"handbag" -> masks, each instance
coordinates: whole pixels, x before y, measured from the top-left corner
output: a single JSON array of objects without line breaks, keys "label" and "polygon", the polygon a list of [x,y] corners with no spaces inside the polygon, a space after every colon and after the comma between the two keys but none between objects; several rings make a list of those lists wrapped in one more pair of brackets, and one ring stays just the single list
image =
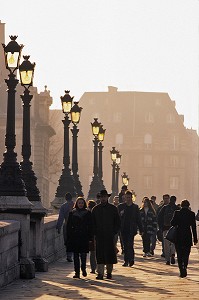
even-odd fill
[{"label": "handbag", "polygon": [[165,239],[169,240],[170,242],[174,243],[176,242],[177,232],[177,228],[176,226],[172,226],[167,232],[165,236]]}]

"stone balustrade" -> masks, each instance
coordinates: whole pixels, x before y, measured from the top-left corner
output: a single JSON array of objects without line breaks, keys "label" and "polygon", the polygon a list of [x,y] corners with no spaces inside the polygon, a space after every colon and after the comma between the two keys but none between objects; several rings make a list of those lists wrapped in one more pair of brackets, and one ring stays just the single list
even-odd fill
[{"label": "stone balustrade", "polygon": [[[1,220],[0,223],[0,287],[8,284],[16,279],[20,277],[19,249],[20,225],[20,221],[8,220]],[[56,228],[56,224],[58,215],[52,215],[50,216],[44,217],[43,245],[43,258],[47,260],[50,263],[65,255],[65,247],[63,241],[63,235],[57,233]]]}]

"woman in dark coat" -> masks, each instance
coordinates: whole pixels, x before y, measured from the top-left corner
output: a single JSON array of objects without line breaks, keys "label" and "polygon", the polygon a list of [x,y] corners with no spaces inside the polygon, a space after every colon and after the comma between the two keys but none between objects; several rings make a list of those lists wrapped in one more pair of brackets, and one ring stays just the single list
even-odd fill
[{"label": "woman in dark coat", "polygon": [[[177,226],[177,234],[176,241],[175,245],[177,254],[179,270],[180,270],[180,277],[186,277],[187,275],[187,269],[189,257],[191,249],[192,244],[193,246],[193,242],[194,240],[194,245],[196,245],[198,241],[197,238],[196,223],[195,218],[195,213],[190,210],[189,208],[190,204],[188,200],[182,200],[181,204],[181,208],[180,210],[176,210],[173,217],[171,221],[171,225],[173,226]],[[193,241],[192,240],[192,234],[193,236]]]},{"label": "woman in dark coat", "polygon": [[87,276],[86,267],[86,262],[87,254],[89,251],[89,242],[93,240],[92,233],[92,229],[91,212],[87,209],[86,202],[83,197],[78,197],[75,204],[74,208],[69,214],[67,226],[67,249],[74,253],[74,266],[75,274],[72,278],[80,278],[80,259],[81,261],[81,266],[82,274],[85,278]]}]

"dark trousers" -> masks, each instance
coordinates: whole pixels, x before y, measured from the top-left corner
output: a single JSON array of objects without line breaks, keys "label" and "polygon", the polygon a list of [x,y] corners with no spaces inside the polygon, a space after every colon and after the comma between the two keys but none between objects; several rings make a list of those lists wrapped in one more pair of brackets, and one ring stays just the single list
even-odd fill
[{"label": "dark trousers", "polygon": [[191,249],[191,246],[189,246],[175,245],[177,254],[178,261],[178,265],[180,270],[185,269],[187,268],[188,264],[189,257]]},{"label": "dark trousers", "polygon": [[124,256],[124,261],[125,263],[129,263],[133,261],[134,261],[134,254],[135,256],[134,249],[134,236],[131,235],[133,234],[126,233],[122,233],[121,237],[122,237],[123,246]]},{"label": "dark trousers", "polygon": [[143,252],[146,253],[150,252],[150,235],[146,232],[144,232],[142,236],[143,244]]},{"label": "dark trousers", "polygon": [[75,273],[80,274],[80,259],[81,261],[81,270],[84,271],[86,270],[86,263],[87,253],[76,253],[72,254],[74,255],[74,267]]}]

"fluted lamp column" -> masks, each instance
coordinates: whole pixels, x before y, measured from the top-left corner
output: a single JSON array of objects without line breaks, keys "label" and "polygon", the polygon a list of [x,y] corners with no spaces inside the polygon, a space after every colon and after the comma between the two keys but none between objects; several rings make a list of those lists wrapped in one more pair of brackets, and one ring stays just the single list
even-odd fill
[{"label": "fluted lamp column", "polygon": [[33,206],[26,196],[26,190],[24,181],[22,177],[22,171],[20,165],[17,161],[17,155],[14,150],[16,145],[15,124],[15,99],[16,87],[19,81],[16,78],[16,72],[19,67],[19,63],[23,46],[16,43],[17,36],[10,36],[11,40],[6,47],[3,43],[6,67],[9,70],[8,79],[5,80],[8,87],[7,118],[6,129],[5,144],[6,150],[3,156],[3,161],[0,168],[0,219],[13,220],[18,220],[20,223],[20,238],[21,244],[19,245],[19,249],[20,277],[22,278],[31,279],[35,277],[35,269],[33,261],[30,258],[30,214]]},{"label": "fluted lamp column", "polygon": [[65,201],[65,196],[66,192],[70,192],[72,196],[72,197],[76,197],[76,191],[74,179],[71,173],[70,165],[69,144],[69,127],[71,122],[70,118],[69,118],[72,106],[73,100],[74,97],[69,96],[70,91],[66,90],[64,96],[61,96],[62,110],[64,114],[64,120],[62,120],[62,121],[64,125],[64,145],[63,166],[62,173],[59,180],[59,184],[56,191],[55,198],[51,203],[52,207],[53,206],[55,213]]},{"label": "fluted lamp column", "polygon": [[98,172],[98,141],[99,143],[98,136],[101,123],[98,122],[98,118],[94,118],[94,122],[92,124],[91,122],[93,136],[94,136],[93,142],[94,148],[94,158],[93,171],[93,175],[88,195],[87,199],[95,199],[97,194],[100,190],[100,182]]},{"label": "fluted lamp column", "polygon": [[73,139],[72,150],[72,171],[76,189],[77,195],[78,196],[83,196],[82,187],[81,183],[79,179],[78,168],[78,160],[77,141],[79,129],[77,127],[78,122],[79,124],[82,108],[83,107],[79,107],[78,102],[74,102],[74,104],[72,108],[70,113],[71,115],[71,120],[73,124],[73,128],[71,130]]},{"label": "fluted lamp column", "polygon": [[112,193],[110,199],[111,202],[116,194],[116,190],[115,192],[116,186],[116,156],[118,152],[115,148],[116,147],[112,147],[112,150],[110,151],[112,163],[112,187],[111,185]]},{"label": "fluted lamp column", "polygon": [[6,69],[10,70],[9,71],[8,77],[5,81],[8,87],[7,118],[6,128],[5,143],[6,150],[3,155],[3,161],[0,167],[0,196],[25,196],[26,192],[25,185],[23,180],[20,166],[17,160],[17,155],[14,150],[16,145],[15,124],[15,99],[16,87],[19,81],[16,78],[16,72],[19,67],[19,63],[23,46],[24,45],[20,45],[16,42],[17,36],[10,36],[11,41],[9,42],[7,46],[3,44],[5,60]]},{"label": "fluted lamp column", "polygon": [[30,91],[29,89],[33,84],[34,73],[35,67],[35,63],[31,63],[29,60],[30,56],[23,56],[24,60],[19,67],[20,78],[21,84],[24,88],[24,93],[21,97],[23,104],[23,128],[22,151],[22,157],[23,159],[21,163],[22,172],[22,176],[26,187],[28,200],[32,202],[34,206],[32,212],[37,213],[44,216],[46,214],[46,210],[41,203],[41,199],[39,190],[37,187],[37,178],[32,168],[32,163],[30,160],[31,152],[30,129],[30,103],[34,95],[30,95]]},{"label": "fluted lamp column", "polygon": [[105,187],[103,181],[103,169],[102,156],[103,148],[104,148],[102,144],[102,143],[104,140],[105,133],[106,129],[105,130],[101,124],[100,126],[98,136],[99,146],[98,144],[99,158],[99,164],[98,173],[100,184],[100,190],[105,189]]},{"label": "fluted lamp column", "polygon": [[119,189],[119,172],[120,168],[119,166],[121,162],[121,155],[118,150],[118,153],[116,155],[116,162],[115,160],[116,164],[116,171],[115,186],[115,194],[118,195]]}]

